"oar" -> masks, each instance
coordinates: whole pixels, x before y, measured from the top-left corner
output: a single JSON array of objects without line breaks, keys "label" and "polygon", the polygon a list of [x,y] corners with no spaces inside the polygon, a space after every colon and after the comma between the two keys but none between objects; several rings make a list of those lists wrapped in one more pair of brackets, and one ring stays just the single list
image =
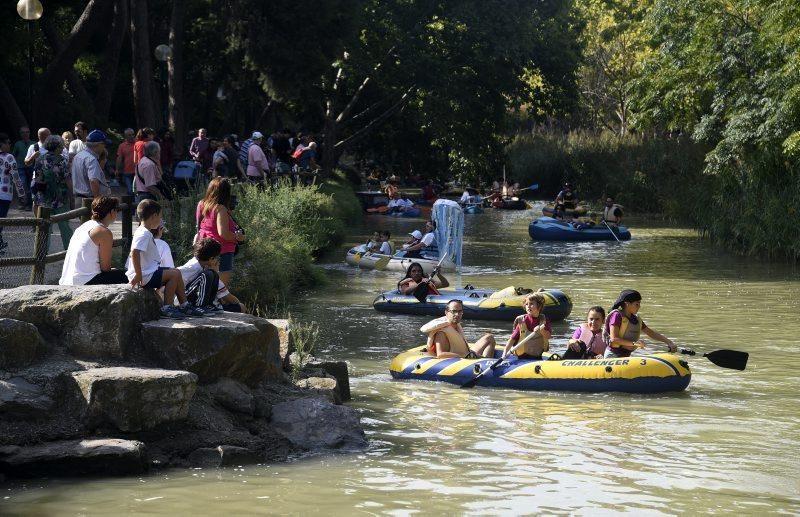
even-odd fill
[{"label": "oar", "polygon": [[615,238],[617,242],[621,242],[617,235],[614,232],[605,219],[602,220],[604,224]]},{"label": "oar", "polygon": [[[428,288],[428,283],[424,282],[420,282],[414,290],[413,295],[420,303],[425,303],[427,298]],[[448,251],[445,252],[431,273],[428,278],[429,282],[432,281],[433,277],[438,273],[439,268],[444,260],[448,255]]]},{"label": "oar", "polygon": [[[742,371],[745,370],[749,355],[748,353],[734,350],[724,349],[708,352],[701,355],[706,358],[715,365],[725,368],[734,369]],[[681,348],[680,353],[693,356],[697,354],[694,350]]]},{"label": "oar", "polygon": [[468,389],[474,387],[482,376],[483,376],[489,371],[493,371],[510,355],[526,343],[530,339],[538,333],[531,333],[521,340],[509,350],[508,354],[503,355],[487,368],[483,370],[470,380],[460,386],[463,389]]},{"label": "oar", "polygon": [[518,190],[521,191],[519,192],[526,190],[536,190],[539,188],[539,184],[537,183],[535,184],[533,184],[528,187],[526,187]]},{"label": "oar", "polygon": [[391,259],[391,257],[389,256],[384,256],[378,259],[377,259],[375,263],[374,264],[374,269],[379,270],[383,270],[387,266]]}]

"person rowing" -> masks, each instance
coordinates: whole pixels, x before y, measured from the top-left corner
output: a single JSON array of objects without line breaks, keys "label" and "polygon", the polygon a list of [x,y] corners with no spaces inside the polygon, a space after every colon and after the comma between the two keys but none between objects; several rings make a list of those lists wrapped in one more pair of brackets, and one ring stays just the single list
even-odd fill
[{"label": "person rowing", "polygon": [[645,348],[645,342],[639,339],[642,331],[651,338],[666,344],[670,352],[676,352],[678,347],[668,338],[648,327],[638,316],[642,298],[639,292],[632,290],[623,290],[614,304],[606,319],[603,331],[603,336],[606,346],[604,357],[629,357],[634,350]]},{"label": "person rowing", "polygon": [[623,214],[621,205],[616,204],[613,196],[607,196],[603,211],[602,220],[608,224],[614,226],[621,224]]},{"label": "person rowing", "polygon": [[515,319],[513,332],[505,347],[503,354],[504,358],[508,356],[515,345],[529,334],[535,334],[532,338],[526,341],[525,345],[513,351],[521,359],[541,359],[542,353],[549,350],[549,342],[552,332],[550,321],[542,313],[545,302],[544,296],[538,292],[527,295],[523,304],[526,314],[519,316]]},{"label": "person rowing", "polygon": [[404,278],[398,282],[398,290],[402,293],[408,295],[413,294],[418,286],[422,283],[428,283],[428,294],[433,295],[439,295],[438,289],[446,287],[450,285],[448,280],[442,275],[441,271],[437,269],[436,274],[436,278],[430,279],[424,277],[424,272],[422,266],[417,262],[413,262],[408,267]]},{"label": "person rowing", "polygon": [[463,303],[459,300],[451,300],[447,305],[444,318],[436,318],[421,328],[422,332],[428,335],[426,347],[428,353],[438,358],[477,358],[482,357],[489,358],[494,357],[496,342],[492,334],[485,334],[474,343],[470,345],[460,324],[464,313]]}]

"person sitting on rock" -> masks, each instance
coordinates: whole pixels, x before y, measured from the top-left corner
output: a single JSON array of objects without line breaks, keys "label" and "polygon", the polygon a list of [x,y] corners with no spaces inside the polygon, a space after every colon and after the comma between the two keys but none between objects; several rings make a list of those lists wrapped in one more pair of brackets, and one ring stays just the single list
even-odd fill
[{"label": "person sitting on rock", "polygon": [[421,328],[421,332],[428,334],[427,347],[427,352],[438,358],[463,358],[494,357],[496,342],[493,334],[485,334],[472,345],[468,343],[460,323],[463,317],[463,303],[459,300],[451,300],[447,305],[444,318],[438,318],[430,322]]},{"label": "person sitting on rock", "polygon": [[128,282],[124,272],[111,267],[112,263],[113,235],[108,226],[115,222],[119,208],[119,199],[101,196],[94,199],[91,205],[91,219],[76,229],[69,243],[63,265],[59,285],[83,285],[124,284]]},{"label": "person sitting on rock", "polygon": [[244,305],[227,288],[219,279],[219,266],[221,246],[216,240],[205,238],[197,241],[194,246],[193,258],[177,268],[181,275],[186,288],[186,297],[190,303],[206,312],[224,310],[228,312],[246,312]]},{"label": "person sitting on rock", "polygon": [[[191,305],[187,302],[183,280],[178,269],[162,267],[159,250],[151,230],[156,229],[162,224],[161,215],[161,207],[156,201],[149,199],[143,199],[137,207],[137,214],[140,224],[133,236],[130,254],[126,264],[127,268],[126,274],[131,286],[158,289],[164,285],[164,303],[160,310],[161,315],[168,318],[182,319],[186,316],[200,317],[204,315],[203,311]],[[172,302],[177,295],[180,305],[176,308]]]}]

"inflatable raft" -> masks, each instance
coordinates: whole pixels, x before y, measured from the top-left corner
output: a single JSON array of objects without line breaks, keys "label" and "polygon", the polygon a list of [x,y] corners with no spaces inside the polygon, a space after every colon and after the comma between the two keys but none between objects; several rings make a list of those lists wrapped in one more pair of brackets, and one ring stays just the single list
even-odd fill
[{"label": "inflatable raft", "polygon": [[[588,211],[588,207],[583,205],[579,205],[574,209],[569,209],[564,211],[564,216],[569,217],[578,217],[586,215]],[[553,217],[555,212],[553,203],[548,205],[544,206],[542,210],[544,216]]]},{"label": "inflatable raft", "polygon": [[495,209],[516,210],[525,210],[530,208],[529,204],[524,200],[517,197],[506,197],[498,202],[494,202],[489,198],[484,198],[484,204]]},{"label": "inflatable raft", "polygon": [[589,227],[584,227],[579,223],[563,221],[549,217],[540,217],[529,224],[529,234],[532,240],[566,241],[591,241],[620,240],[631,240],[631,232],[624,226],[615,227],[611,225],[611,230],[602,223]]},{"label": "inflatable raft", "polygon": [[[690,383],[691,375],[688,363],[676,355],[665,353],[624,358],[587,360],[546,360],[552,355],[547,352],[542,360],[530,360],[518,359],[514,356],[503,362],[493,371],[489,368],[497,359],[461,359],[457,358],[439,359],[427,354],[423,345],[397,355],[391,362],[390,373],[394,379],[440,381],[462,385],[484,370],[489,369],[477,382],[477,386],[508,388],[524,390],[549,391],[648,393],[677,392],[685,390]],[[500,358],[500,351],[496,351],[496,358]]]},{"label": "inflatable raft", "polygon": [[386,213],[386,215],[397,217],[418,217],[422,214],[421,208],[415,206],[407,208],[403,211],[395,211]]},{"label": "inflatable raft", "polygon": [[[394,271],[405,273],[411,263],[416,262],[422,266],[424,274],[430,274],[439,261],[438,255],[438,251],[422,252],[421,257],[411,258],[407,258],[404,251],[399,251],[393,255],[387,255],[371,252],[366,252],[366,245],[361,245],[352,248],[347,251],[345,258],[346,263],[350,265],[357,266],[363,269],[370,269]],[[442,263],[441,267],[442,271],[455,271],[455,264],[446,258]]]},{"label": "inflatable raft", "polygon": [[478,214],[483,213],[483,208],[479,205],[481,204],[466,204],[462,206],[464,214]]},{"label": "inflatable raft", "polygon": [[[524,314],[523,303],[525,296],[534,290],[519,288],[512,286],[501,290],[487,289],[442,289],[439,295],[429,295],[424,304],[411,295],[405,295],[396,290],[381,293],[373,302],[374,309],[384,312],[437,316],[443,315],[446,305],[450,300],[459,299],[464,303],[464,319],[474,319],[512,321],[518,316]],[[541,292],[545,299],[544,314],[552,321],[564,320],[571,312],[573,305],[570,297],[558,289],[546,289]]]}]

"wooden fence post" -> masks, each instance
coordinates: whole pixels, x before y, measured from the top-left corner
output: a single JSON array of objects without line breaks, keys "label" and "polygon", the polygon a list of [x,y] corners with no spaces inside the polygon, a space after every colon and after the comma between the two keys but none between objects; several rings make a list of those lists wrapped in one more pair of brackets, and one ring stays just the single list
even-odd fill
[{"label": "wooden fence post", "polygon": [[45,259],[47,255],[49,247],[50,229],[50,220],[49,222],[51,208],[43,206],[37,206],[37,218],[45,222],[39,221],[35,229],[34,253],[33,257],[36,261],[32,267],[29,284],[32,285],[44,284],[44,276],[46,263]]},{"label": "wooden fence post", "polygon": [[90,212],[86,215],[82,215],[80,219],[81,223],[85,223],[91,219],[91,205],[93,201],[93,198],[82,198],[82,206],[83,208],[87,208]]},{"label": "wooden fence post", "polygon": [[129,254],[132,241],[132,236],[133,232],[132,230],[133,212],[135,208],[133,196],[126,195],[121,198],[126,207],[122,212],[121,222],[122,226],[123,250],[123,258]]}]

